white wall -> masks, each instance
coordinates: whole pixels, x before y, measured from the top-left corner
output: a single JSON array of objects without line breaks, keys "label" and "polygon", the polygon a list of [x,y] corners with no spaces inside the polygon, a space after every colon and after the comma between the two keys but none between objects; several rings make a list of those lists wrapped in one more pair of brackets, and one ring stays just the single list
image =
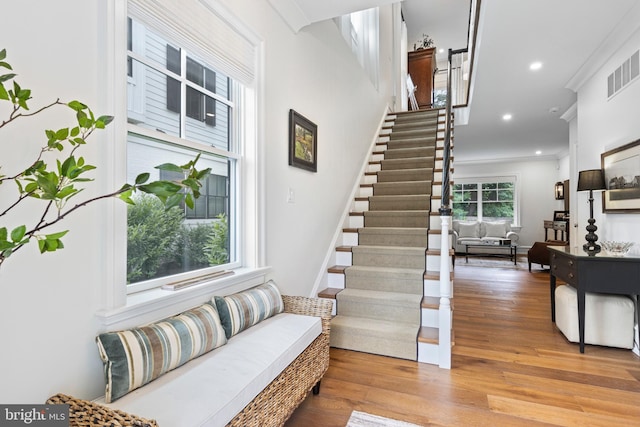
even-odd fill
[{"label": "white wall", "polygon": [[525,160],[519,161],[470,164],[460,163],[455,163],[455,171],[452,180],[469,177],[477,177],[515,175],[517,179],[517,184],[519,191],[520,238],[518,244],[522,250],[529,247],[536,241],[544,241],[544,232],[543,221],[552,219],[553,211],[562,209],[562,202],[554,199],[554,183],[561,179],[560,174],[560,168],[558,160],[540,160],[534,159],[529,161]]},{"label": "white wall", "polygon": [[[223,0],[227,7],[264,39],[263,151],[265,168],[266,263],[273,267],[273,277],[287,293],[305,295],[310,292],[347,198],[378,124],[390,101],[391,25],[391,6],[381,9],[381,87],[377,92],[352,55],[332,21],[315,24],[294,35],[265,0]],[[114,211],[124,213],[111,201],[78,211],[64,224],[71,229],[63,251],[40,256],[34,244],[13,256],[0,270],[0,336],[3,350],[0,355],[0,403],[40,403],[57,391],[85,398],[95,398],[103,393],[104,381],[94,338],[100,327],[95,315],[106,284],[113,279],[110,252],[116,231],[105,227]],[[29,16],[24,19],[5,20],[0,29],[0,37],[23,86],[33,89],[34,107],[59,97],[64,100],[79,99],[92,106],[110,105],[109,100],[101,99],[101,62],[105,52],[100,52],[105,14],[102,7],[111,1],[60,0],[53,2],[22,0],[5,9],[7,16]],[[288,112],[291,107],[318,125],[318,173],[313,173],[287,166]],[[60,116],[69,125],[68,115],[56,114],[58,121],[30,120],[16,130],[1,129],[0,154],[3,173],[10,172],[11,161],[20,164],[32,158],[43,138],[42,128],[60,125]],[[103,193],[114,179],[109,176],[108,160],[113,158],[109,144],[99,144],[105,138],[97,135],[83,153],[90,163],[97,165],[95,190],[87,191],[87,195]],[[2,217],[2,226],[33,214],[34,210],[25,210],[12,218]],[[295,190],[295,204],[286,203],[288,188]],[[0,197],[4,201],[12,197],[4,185]],[[7,108],[0,110],[0,117],[7,117]]]},{"label": "white wall", "polygon": [[[593,74],[578,90],[576,177],[577,171],[599,167],[602,153],[640,138],[640,122],[637,118],[638,104],[640,97],[640,79],[636,80],[607,101],[606,77],[634,52],[640,48],[640,33],[637,21],[633,23],[636,29],[629,39],[619,45],[619,49],[613,53],[602,67],[592,70]],[[600,194],[594,196],[594,212],[599,240],[621,240],[637,242],[632,252],[640,254],[640,214],[603,214]],[[577,193],[578,228],[584,230],[589,216],[588,192]]]},{"label": "white wall", "polygon": [[[640,4],[634,7],[606,44],[612,49],[600,51],[600,55],[610,55],[603,65],[598,64],[590,65],[590,75],[577,90],[578,98],[577,112],[575,170],[571,172],[577,177],[578,171],[600,167],[601,154],[612,149],[640,139],[640,122],[637,118],[638,109],[637,104],[640,97],[640,78],[636,80],[607,101],[607,76],[635,52],[640,48]],[[621,214],[615,213],[603,214],[601,197],[597,194],[594,198],[594,217],[598,228],[596,232],[600,241],[609,240],[632,241],[636,243],[631,250],[631,254],[640,255],[640,214],[634,213]],[[583,233],[575,233],[579,237],[576,242],[578,246],[584,243],[585,228],[589,217],[588,192],[582,192],[572,199],[572,211],[577,211],[577,227]],[[639,345],[640,341],[638,324],[636,324],[634,352],[640,354]]]}]

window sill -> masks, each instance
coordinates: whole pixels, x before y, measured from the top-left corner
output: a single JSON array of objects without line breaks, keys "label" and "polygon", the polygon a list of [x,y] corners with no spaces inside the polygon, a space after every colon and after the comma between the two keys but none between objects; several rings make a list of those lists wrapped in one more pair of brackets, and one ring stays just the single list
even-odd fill
[{"label": "window sill", "polygon": [[97,315],[102,330],[114,330],[130,328],[153,322],[178,313],[208,301],[215,295],[224,295],[236,292],[263,283],[266,275],[270,269],[266,268],[240,268],[234,270],[234,274],[176,291],[166,290],[156,288],[128,295],[124,306],[118,308],[98,311]]}]

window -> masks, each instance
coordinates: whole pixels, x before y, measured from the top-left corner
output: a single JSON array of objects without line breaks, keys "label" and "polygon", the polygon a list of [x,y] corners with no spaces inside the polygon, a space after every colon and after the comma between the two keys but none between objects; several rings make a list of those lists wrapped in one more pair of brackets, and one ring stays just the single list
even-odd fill
[{"label": "window", "polygon": [[453,206],[453,218],[460,220],[496,221],[501,220],[516,224],[517,217],[515,183],[515,178],[481,179],[464,179],[462,183],[457,183],[452,186]]},{"label": "window", "polygon": [[127,61],[130,66],[128,99],[135,96],[142,98],[144,105],[141,113],[129,109],[129,126],[127,140],[127,179],[131,183],[140,172],[156,171],[152,179],[175,180],[183,179],[179,172],[158,171],[155,166],[164,163],[184,164],[199,155],[198,169],[211,168],[211,174],[204,179],[200,197],[192,210],[185,205],[167,210],[152,197],[139,195],[135,206],[128,207],[127,244],[127,282],[131,291],[147,289],[175,280],[175,275],[187,273],[204,274],[229,265],[238,265],[235,238],[235,196],[230,189],[237,188],[236,175],[240,158],[233,138],[234,114],[238,108],[234,98],[241,89],[240,85],[188,50],[177,45],[134,19],[129,18],[127,43],[128,47]]},{"label": "window", "polygon": [[374,85],[378,88],[379,82],[379,8],[372,8],[370,9],[356,12],[337,18],[337,24],[345,40]]},{"label": "window", "polygon": [[[185,219],[214,219],[222,215],[228,216],[229,206],[229,181],[228,176],[218,175],[211,173],[202,183],[201,195],[196,201],[193,209],[182,203],[180,207],[184,211]],[[165,180],[178,180],[182,179],[179,173],[170,171],[160,171],[160,179]]]}]

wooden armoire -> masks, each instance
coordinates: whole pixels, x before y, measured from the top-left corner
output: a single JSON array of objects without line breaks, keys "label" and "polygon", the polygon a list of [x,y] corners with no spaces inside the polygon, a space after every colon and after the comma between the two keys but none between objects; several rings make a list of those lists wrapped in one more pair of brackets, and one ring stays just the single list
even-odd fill
[{"label": "wooden armoire", "polygon": [[408,53],[408,72],[416,88],[415,94],[419,109],[424,109],[431,108],[433,97],[433,81],[436,68],[435,48],[427,48],[414,51]]}]

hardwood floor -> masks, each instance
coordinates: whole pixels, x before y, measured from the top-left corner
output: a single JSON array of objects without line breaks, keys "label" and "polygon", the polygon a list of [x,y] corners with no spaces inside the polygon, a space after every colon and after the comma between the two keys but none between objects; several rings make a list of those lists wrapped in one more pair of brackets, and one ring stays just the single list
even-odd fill
[{"label": "hardwood floor", "polygon": [[548,425],[571,426],[640,426],[640,359],[629,350],[617,349],[587,345],[584,354],[580,354],[578,344],[569,343],[550,320],[548,273],[538,270],[530,273],[525,269],[470,267],[461,263],[455,267],[454,294],[454,320],[455,340],[451,370],[444,370],[431,365],[331,348],[331,362],[318,396],[309,395],[285,426],[345,426],[353,409],[426,426],[527,426]]}]

